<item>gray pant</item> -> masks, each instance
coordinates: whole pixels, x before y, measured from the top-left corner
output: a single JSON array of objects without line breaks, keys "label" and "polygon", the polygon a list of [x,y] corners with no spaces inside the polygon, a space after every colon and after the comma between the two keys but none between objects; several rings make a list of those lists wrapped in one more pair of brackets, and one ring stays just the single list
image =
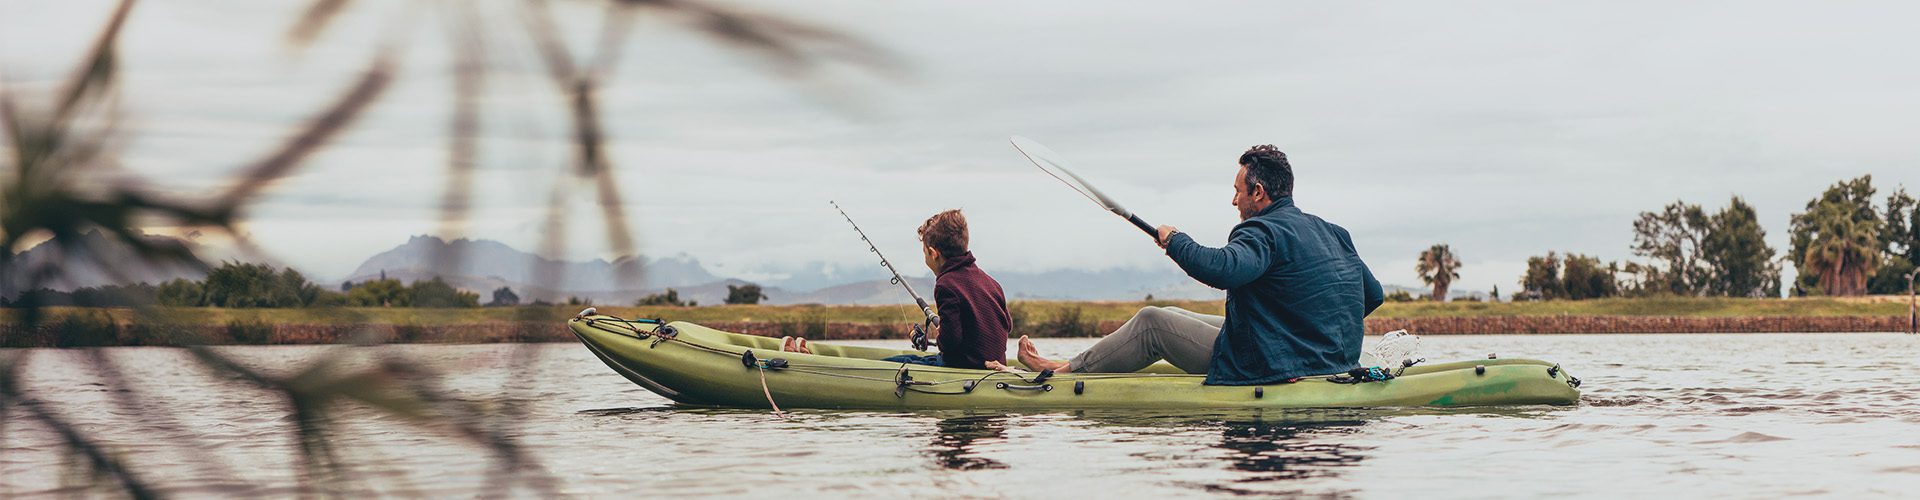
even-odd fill
[{"label": "gray pant", "polygon": [[1116,331],[1104,337],[1093,346],[1070,360],[1069,370],[1079,373],[1129,373],[1143,369],[1162,359],[1191,374],[1205,374],[1212,358],[1213,348],[1224,321],[1223,316],[1201,314],[1175,307],[1145,307]]}]

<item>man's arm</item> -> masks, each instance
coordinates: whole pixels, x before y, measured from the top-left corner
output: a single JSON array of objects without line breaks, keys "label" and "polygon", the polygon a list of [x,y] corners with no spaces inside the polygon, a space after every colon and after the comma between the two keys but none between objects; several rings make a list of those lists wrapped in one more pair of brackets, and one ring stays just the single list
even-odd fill
[{"label": "man's arm", "polygon": [[1384,303],[1384,292],[1383,287],[1363,261],[1360,264],[1365,290],[1364,295],[1366,315],[1369,315]]},{"label": "man's arm", "polygon": [[1235,229],[1226,246],[1216,249],[1206,247],[1195,242],[1186,233],[1174,233],[1167,240],[1167,255],[1191,277],[1209,286],[1220,289],[1230,289],[1250,283],[1265,273],[1269,266],[1274,252],[1273,241],[1264,225],[1250,224]]},{"label": "man's arm", "polygon": [[1363,278],[1363,297],[1365,308],[1365,315],[1369,315],[1384,303],[1385,297],[1382,285],[1373,274],[1363,260],[1358,258],[1357,250],[1348,231],[1338,226],[1333,226],[1346,250],[1354,253]]}]

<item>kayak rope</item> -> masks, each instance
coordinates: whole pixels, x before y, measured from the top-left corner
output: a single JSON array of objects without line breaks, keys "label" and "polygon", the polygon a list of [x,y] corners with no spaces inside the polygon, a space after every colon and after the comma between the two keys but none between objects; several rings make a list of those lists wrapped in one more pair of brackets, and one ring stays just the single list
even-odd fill
[{"label": "kayak rope", "polygon": [[1391,380],[1396,377],[1395,373],[1380,366],[1355,368],[1344,374],[1327,377],[1327,381],[1338,384],[1355,384],[1369,382],[1378,382]]},{"label": "kayak rope", "polygon": [[773,410],[773,414],[783,419],[790,418],[783,412],[779,408],[771,395],[766,379],[766,368],[763,366],[756,366],[758,369],[760,383],[763,389],[763,393]]},{"label": "kayak rope", "polygon": [[[903,385],[899,374],[908,365],[904,363],[897,367],[860,367],[788,363],[781,370],[838,378],[895,384],[899,390],[927,394],[958,395],[971,393],[974,388],[995,376],[1009,376],[1029,385],[1043,383],[1049,375],[1045,372],[1031,380],[1013,372],[993,371],[976,378],[961,378],[938,381],[912,381]],[[608,316],[585,319],[588,325],[600,330],[637,338],[653,337],[656,345],[662,342],[670,342],[698,350],[730,357],[740,357],[739,353],[682,339],[677,336],[654,332],[664,328],[670,329],[663,320],[655,319],[629,320]],[[1109,380],[1163,378],[1199,378],[1203,375],[1154,373],[1073,373],[1070,377],[1077,380]],[[932,391],[918,388],[922,386],[941,386],[962,383],[963,389],[959,391]],[[882,371],[897,373],[892,377],[881,377],[844,373],[843,372]],[[603,327],[606,322],[620,323],[623,328],[617,330]],[[653,325],[651,331],[638,328],[633,325]],[[763,381],[762,385],[771,405],[773,400]],[[1330,379],[1348,374],[1342,374],[1332,377],[1314,377]],[[761,375],[764,380],[764,366]]]},{"label": "kayak rope", "polygon": [[[894,378],[875,377],[813,370],[807,368],[844,371],[875,371],[898,372],[898,367],[860,367],[790,363],[786,370],[819,375],[868,381],[893,382]],[[630,327],[620,330],[602,328],[600,322],[589,320],[588,325],[615,334],[632,334],[634,338],[654,337],[659,341],[675,343],[698,350],[738,358],[738,353],[674,337],[664,337],[651,332]],[[1190,374],[1140,373],[1097,373],[1081,374],[1077,373],[1072,375],[1076,379],[1096,380],[1146,378],[1197,378],[1202,376]],[[1012,376],[1024,382],[1033,382],[1013,372],[994,371],[974,379],[957,379],[935,382],[925,382],[924,385],[941,385],[972,382],[977,383],[995,376]],[[614,318],[617,323],[635,323],[635,321]],[[638,323],[653,325],[664,325],[649,320]]]}]

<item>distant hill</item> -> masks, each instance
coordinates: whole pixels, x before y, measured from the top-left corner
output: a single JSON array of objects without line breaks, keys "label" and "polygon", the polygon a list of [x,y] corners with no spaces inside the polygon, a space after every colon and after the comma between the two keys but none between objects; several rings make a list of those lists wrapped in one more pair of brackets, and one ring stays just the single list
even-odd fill
[{"label": "distant hill", "polygon": [[[370,257],[349,276],[348,281],[363,281],[384,275],[406,281],[442,276],[455,286],[485,293],[501,286],[511,287],[524,298],[564,298],[569,295],[584,296],[637,296],[643,291],[708,284],[719,280],[691,257],[683,255],[664,259],[626,258],[616,260],[560,261],[518,250],[497,241],[460,239],[449,242],[434,236],[414,236],[402,245]],[[537,287],[535,283],[555,283],[564,287],[565,292]],[[641,276],[639,282],[624,282],[623,276]]]},{"label": "distant hill", "polygon": [[[495,241],[458,239],[450,242],[433,236],[415,236],[404,244],[366,259],[352,274],[349,281],[362,281],[386,276],[408,282],[440,276],[454,286],[485,295],[495,288],[510,287],[524,300],[560,301],[575,296],[604,304],[626,304],[642,296],[674,288],[683,299],[711,305],[724,302],[728,285],[745,285],[747,281],[713,275],[697,259],[684,255],[661,259],[562,261],[545,258]],[[1138,300],[1150,294],[1164,299],[1200,299],[1224,297],[1224,293],[1195,283],[1170,266],[1166,269],[1146,270],[1117,269],[1101,271],[1060,270],[1032,273],[994,272],[1011,299],[1094,300]],[[909,296],[881,272],[863,270],[864,277],[839,272],[826,265],[803,266],[783,279],[760,282],[768,304],[911,304]],[[928,300],[932,300],[932,278],[909,278],[909,283]],[[637,272],[641,279],[635,283],[622,282],[623,273]],[[560,279],[543,281],[536,278],[544,269]],[[436,259],[456,256],[438,268]],[[557,288],[535,286],[543,282],[560,284]],[[782,284],[796,285],[799,289],[789,289]]]},{"label": "distant hill", "polygon": [[[705,304],[722,304],[729,285],[740,286],[750,282],[713,274],[695,258],[684,254],[671,257],[580,261],[553,260],[488,239],[459,239],[451,241],[424,235],[366,259],[347,279],[356,283],[385,276],[407,282],[441,277],[457,288],[480,293],[485,301],[493,289],[511,287],[524,301],[541,300],[556,302],[575,296],[603,304],[628,304],[640,297],[674,287],[682,298]],[[1059,270],[1036,272],[1004,272],[985,267],[1003,285],[1009,300],[1139,300],[1149,296],[1169,300],[1218,300],[1226,293],[1198,284],[1170,264],[1145,269]],[[23,270],[49,262],[60,262],[66,276],[43,285],[63,292],[82,287],[203,278],[205,271],[193,266],[131,266],[122,277],[109,274],[98,262],[137,262],[135,252],[91,231],[82,237],[95,258],[56,255],[54,248],[44,244],[22,252],[0,282],[0,297],[15,297],[25,283]],[[779,278],[760,281],[768,304],[911,304],[911,299],[878,268],[841,269],[817,262],[778,273]],[[181,246],[201,252],[193,243],[163,236],[145,236],[152,245]],[[926,299],[932,300],[933,279],[915,276],[908,281]],[[1429,289],[1386,284],[1387,292],[1404,291],[1419,296]],[[1454,289],[1453,297],[1486,295],[1479,291]],[[641,277],[637,282],[624,281],[632,272]],[[559,278],[540,280],[543,271]],[[555,287],[536,286],[542,282],[557,283]],[[321,284],[332,289],[339,284]]]},{"label": "distant hill", "polygon": [[[79,288],[122,284],[147,283],[156,284],[178,278],[201,279],[207,274],[200,266],[144,261],[138,252],[131,247],[96,231],[88,231],[78,237],[78,244],[66,248],[66,253],[59,247],[44,242],[15,255],[8,268],[0,271],[0,297],[12,298],[25,291],[30,282],[28,274],[36,269],[46,269],[50,265],[57,265],[59,275],[36,286],[67,292]],[[142,234],[140,240],[157,247],[198,251],[192,243],[170,237]]]}]

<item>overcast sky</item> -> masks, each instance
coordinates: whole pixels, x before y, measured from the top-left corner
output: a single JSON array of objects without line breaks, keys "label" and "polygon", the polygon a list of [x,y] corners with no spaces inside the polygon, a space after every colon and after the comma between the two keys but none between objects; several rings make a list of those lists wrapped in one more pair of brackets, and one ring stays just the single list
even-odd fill
[{"label": "overcast sky", "polygon": [[[1901,184],[1920,187],[1920,32],[1911,26],[1920,6],[1910,2],[991,2],[767,1],[773,12],[844,30],[892,51],[908,64],[904,77],[874,77],[841,66],[811,80],[782,79],[742,55],[662,20],[644,21],[603,97],[618,175],[644,254],[696,256],[720,274],[757,278],[820,262],[869,278],[871,259],[826,201],[839,200],[889,252],[914,260],[913,230],[926,215],[957,206],[969,214],[975,251],[989,271],[1171,266],[1147,237],[1036,170],[1007,144],[1008,134],[1027,135],[1068,156],[1087,178],[1153,223],[1177,225],[1205,243],[1220,244],[1237,217],[1229,203],[1236,156],[1249,145],[1275,143],[1294,161],[1299,206],[1351,230],[1362,255],[1384,282],[1415,285],[1414,258],[1431,243],[1449,243],[1466,263],[1456,288],[1512,290],[1528,256],[1559,249],[1627,261],[1632,218],[1676,199],[1718,207],[1737,194],[1754,204],[1774,246],[1784,252],[1788,217],[1835,180],[1872,173],[1883,195]],[[247,229],[270,256],[324,278],[342,277],[367,256],[437,229],[448,85],[438,20],[402,2],[360,2],[314,48],[298,53],[281,43],[302,2],[155,1],[136,6],[124,39],[127,170],[179,193],[209,192],[343,88],[391,26],[401,26],[405,76],[354,131],[257,205]],[[560,100],[524,49],[519,20],[496,15],[487,149],[468,235],[538,249],[545,201],[567,164]],[[0,73],[15,89],[43,89],[69,71],[107,10],[108,1],[0,0]],[[608,256],[589,189],[580,187],[569,247],[573,256]],[[576,48],[593,37],[592,10],[569,16]]]}]

